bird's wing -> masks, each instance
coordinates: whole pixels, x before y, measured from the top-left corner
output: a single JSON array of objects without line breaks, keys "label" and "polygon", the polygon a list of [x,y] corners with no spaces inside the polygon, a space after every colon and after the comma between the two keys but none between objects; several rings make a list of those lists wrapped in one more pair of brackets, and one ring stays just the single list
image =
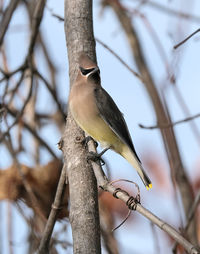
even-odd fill
[{"label": "bird's wing", "polygon": [[96,103],[102,118],[104,119],[104,120],[110,127],[114,132],[120,139],[122,141],[132,150],[139,162],[140,162],[140,160],[136,152],[132,142],[128,128],[122,114],[113,100],[109,94],[101,87],[99,88],[94,89],[94,94],[96,99]]}]

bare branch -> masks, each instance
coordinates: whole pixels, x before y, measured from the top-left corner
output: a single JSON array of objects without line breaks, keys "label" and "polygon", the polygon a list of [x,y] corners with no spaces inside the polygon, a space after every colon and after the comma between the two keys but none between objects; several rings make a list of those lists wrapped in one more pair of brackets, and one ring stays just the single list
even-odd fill
[{"label": "bare branch", "polygon": [[37,37],[40,24],[43,17],[43,13],[46,2],[46,0],[38,0],[36,4],[33,16],[32,29],[32,31],[29,44],[28,53],[27,55],[28,57],[32,55],[36,40]]},{"label": "bare branch", "polygon": [[[122,64],[123,65],[134,75],[139,79],[142,81],[140,82],[144,82],[141,76],[142,75],[140,75],[129,66],[122,58],[107,45],[101,40],[96,37],[95,36],[95,40],[105,48],[119,60]],[[58,20],[62,22],[64,21],[64,17],[63,19],[62,17],[58,15],[53,13],[52,10],[50,10],[53,17],[57,17],[55,18],[60,19]]]},{"label": "bare branch", "polygon": [[192,34],[187,37],[182,41],[174,46],[173,48],[176,49],[186,42],[188,40],[197,33],[200,32],[200,28],[198,29],[192,33]]},{"label": "bare branch", "polygon": [[55,88],[52,87],[48,82],[42,75],[38,70],[34,70],[34,73],[43,81],[50,93],[54,100],[57,105],[58,109],[60,112],[63,118],[63,121],[67,120],[66,119],[66,115],[63,110],[58,98],[57,93],[55,89]]},{"label": "bare branch", "polygon": [[0,72],[5,76],[0,80],[0,83],[7,79],[8,79],[17,73],[23,71],[21,72],[26,71],[24,70],[28,67],[27,66],[26,64],[22,64],[22,65],[18,67],[18,68],[11,72],[7,72],[0,68]]},{"label": "bare branch", "polygon": [[13,123],[8,127],[7,131],[3,133],[0,137],[0,143],[3,140],[6,135],[8,135],[9,131],[16,125],[23,114],[26,107],[30,99],[32,94],[33,84],[33,75],[31,71],[30,75],[31,83],[30,81],[30,86],[29,90],[28,95],[21,109],[18,113],[18,114],[15,119]]},{"label": "bare branch", "polygon": [[0,27],[0,47],[1,47],[4,37],[8,29],[9,24],[13,14],[19,2],[19,0],[10,0],[10,2],[8,6],[5,11],[1,20]]},{"label": "bare branch", "polygon": [[[194,202],[192,206],[189,215],[188,213],[187,221],[185,226],[182,230],[182,232],[187,232],[188,228],[189,228],[190,224],[192,221],[193,217],[194,217],[197,210],[197,208],[200,202],[200,190],[199,190],[195,198]],[[173,251],[173,253],[176,253],[176,249],[178,244],[177,241],[172,249]]]},{"label": "bare branch", "polygon": [[[22,119],[21,121],[22,121],[25,128],[39,141],[41,145],[45,147],[51,155],[55,158],[57,158],[57,155],[55,153],[48,145],[38,134],[35,129],[34,129],[27,123]],[[16,112],[15,112],[9,108],[5,106],[7,111],[14,117],[16,117]]]},{"label": "bare branch", "polygon": [[20,163],[19,163],[14,150],[11,139],[9,133],[8,136],[9,150],[11,154],[17,168],[23,182],[25,188],[28,194],[33,207],[34,207],[37,214],[42,220],[44,222],[46,222],[46,220],[45,216],[43,212],[31,187],[29,183],[26,179],[22,170]]},{"label": "bare branch", "polygon": [[47,10],[51,13],[52,16],[58,19],[58,21],[63,22],[64,20],[64,18],[59,15],[54,13],[53,10],[54,9],[52,9],[47,6]]},{"label": "bare branch", "polygon": [[[172,86],[174,91],[174,95],[176,96],[176,99],[180,106],[186,118],[187,117],[191,115],[191,114],[190,110],[182,94],[181,95],[181,91],[178,86]],[[200,133],[198,124],[194,121],[190,121],[189,124],[192,131],[194,135],[195,139],[199,146],[200,146]]]},{"label": "bare branch", "polygon": [[99,39],[97,38],[95,38],[97,42],[103,46],[105,48],[119,60],[122,64],[123,65],[134,75],[138,78],[139,78],[141,82],[145,82],[144,81],[141,76],[140,74],[139,74],[130,67],[120,56],[116,53],[107,45]]},{"label": "bare branch", "polygon": [[[115,197],[120,199],[121,200],[128,206],[128,201],[132,198],[134,202],[132,207],[134,206],[136,211],[148,219],[160,228],[167,233],[176,241],[183,246],[188,253],[193,254],[199,254],[199,250],[198,250],[189,242],[177,231],[175,229],[152,213],[135,200],[135,198],[131,196],[125,191],[121,189],[114,187],[107,179],[99,163],[91,162],[93,167],[94,172],[97,179],[98,185],[105,191],[107,191],[111,193]],[[94,146],[91,141],[88,145],[89,145],[89,150],[91,151],[95,151],[95,146]],[[131,209],[130,206],[129,209]]]},{"label": "bare branch", "polygon": [[[104,3],[112,7],[113,10],[118,18],[121,25],[126,35],[129,42],[132,53],[141,75],[145,81],[144,84],[153,105],[156,114],[158,125],[163,124],[170,124],[170,120],[165,108],[165,106],[161,98],[147,64],[146,61],[137,32],[131,20],[121,2],[117,0],[114,1],[110,0],[105,0]],[[190,183],[186,173],[182,162],[175,135],[172,128],[161,129],[162,138],[167,153],[168,159],[171,169],[172,174],[177,183],[181,194],[182,200],[184,206],[186,217],[190,210],[193,198],[193,192],[192,194]],[[188,233],[190,240],[197,243],[196,226],[195,220]],[[187,195],[187,199],[185,198]]]},{"label": "bare branch", "polygon": [[199,117],[200,117],[200,113],[197,114],[193,116],[189,117],[188,117],[184,119],[177,121],[173,123],[171,123],[164,125],[160,124],[162,125],[146,126],[142,125],[144,124],[138,124],[140,128],[146,129],[150,129],[151,130],[161,128],[159,129],[169,128],[181,123],[184,123],[195,119]]},{"label": "bare branch", "polygon": [[187,231],[189,227],[190,223],[191,225],[192,220],[195,215],[195,213],[200,202],[200,190],[199,190],[195,198],[194,202],[192,206],[189,215],[188,213],[187,222],[184,230]]},{"label": "bare branch", "polygon": [[172,15],[178,17],[180,17],[187,20],[192,21],[199,23],[200,21],[200,17],[193,15],[189,14],[191,13],[186,13],[179,11],[173,9],[168,7],[169,6],[165,6],[157,2],[155,2],[150,0],[146,1],[148,0],[138,0],[136,1],[140,1],[141,4],[145,4],[158,10],[158,11],[162,11],[164,13]]},{"label": "bare branch", "polygon": [[[47,45],[44,40],[43,35],[39,29],[38,34],[38,41],[41,46],[42,49],[46,60],[49,68],[51,79],[52,84],[55,89],[56,87],[56,83],[55,79],[56,69],[55,65],[51,57],[50,52],[48,49]],[[32,24],[32,14],[33,16],[32,9],[34,8],[32,8],[35,3],[34,4],[34,0],[32,3],[25,2],[25,5],[29,16],[30,24]],[[44,7],[48,10],[49,8],[46,6]]]},{"label": "bare branch", "polygon": [[62,200],[63,195],[65,190],[66,170],[66,166],[64,165],[62,169],[61,174],[58,185],[54,201],[48,220],[46,224],[40,244],[38,252],[38,254],[44,254],[49,253],[49,246],[51,237],[53,230],[55,224]]}]

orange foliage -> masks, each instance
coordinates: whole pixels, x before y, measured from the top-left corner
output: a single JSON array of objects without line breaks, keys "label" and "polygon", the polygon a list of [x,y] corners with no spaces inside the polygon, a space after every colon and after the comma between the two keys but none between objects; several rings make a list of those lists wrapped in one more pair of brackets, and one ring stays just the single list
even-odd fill
[{"label": "orange foliage", "polygon": [[[37,200],[37,204],[41,211],[45,216],[47,218],[51,209],[51,206],[53,202],[61,170],[62,164],[60,160],[56,160],[56,159],[43,166],[39,166],[36,168],[31,168],[25,165],[20,165],[20,170],[14,165],[4,170],[0,170],[0,200],[9,199],[7,200],[16,201],[21,199],[30,207],[35,211],[35,207],[30,198],[29,193],[25,190],[23,178],[26,180],[29,185]],[[64,196],[62,205],[63,209],[60,210],[58,217],[60,219],[68,216],[67,204],[68,202],[68,189],[67,189]],[[19,170],[24,174],[22,178],[19,172]]]}]

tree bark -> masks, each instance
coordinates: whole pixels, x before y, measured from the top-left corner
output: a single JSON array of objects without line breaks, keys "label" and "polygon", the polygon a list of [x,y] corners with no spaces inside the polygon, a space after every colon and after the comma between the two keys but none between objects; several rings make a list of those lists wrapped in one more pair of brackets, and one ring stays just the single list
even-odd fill
[{"label": "tree bark", "polygon": [[[97,184],[91,164],[87,162],[87,158],[88,152],[81,143],[77,143],[75,140],[84,138],[84,133],[76,124],[70,112],[68,112],[68,116],[63,138],[63,148],[64,160],[67,165],[67,175],[69,184],[70,202],[70,222],[72,227],[73,243],[74,253],[101,253],[100,238],[99,214],[98,209],[98,197]],[[92,4],[92,0],[65,0],[65,30],[68,53],[69,64],[70,86],[72,86],[77,74],[78,62],[79,53],[83,51],[95,61],[96,60],[94,34],[93,36]]]}]

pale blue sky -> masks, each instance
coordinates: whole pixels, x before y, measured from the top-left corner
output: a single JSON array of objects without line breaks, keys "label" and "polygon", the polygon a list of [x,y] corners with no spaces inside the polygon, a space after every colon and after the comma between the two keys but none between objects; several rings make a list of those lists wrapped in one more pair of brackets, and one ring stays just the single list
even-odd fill
[{"label": "pale blue sky", "polygon": [[[166,166],[167,174],[170,178],[169,169],[159,130],[148,131],[140,128],[138,124],[155,125],[155,116],[150,101],[142,83],[135,77],[105,49],[97,43],[97,58],[101,70],[102,86],[108,91],[124,114],[138,154],[141,158],[150,151],[155,151],[156,156],[162,159]],[[198,35],[174,52],[173,45],[198,28],[200,24],[193,22],[181,21],[174,17],[161,13],[151,7],[145,7],[140,9],[152,25],[164,49],[172,73],[178,74],[177,85],[189,108],[191,115],[199,113],[200,109],[199,97],[200,93],[200,81],[199,62],[200,56]],[[172,196],[167,196],[164,192],[158,193],[156,186],[150,192],[146,192],[136,173],[126,161],[112,151],[108,151],[105,156],[109,163],[113,179],[121,177],[137,181],[141,188],[142,199],[145,205],[159,216],[175,225],[179,215]],[[62,102],[67,102],[68,90],[68,75],[67,54],[63,24],[51,15],[50,11],[46,9],[45,16],[41,27],[47,44],[52,53],[53,58],[59,71],[57,79],[60,89],[59,95]],[[94,35],[107,44],[132,67],[136,70],[124,33],[112,11],[107,8],[100,17],[100,1],[94,1]],[[150,225],[142,216],[136,215],[142,223],[132,227],[127,223],[116,232],[120,239],[121,251],[126,254],[133,253],[154,253],[154,243],[152,237]],[[6,39],[8,43],[8,53],[11,69],[17,67],[21,62],[26,53],[27,41],[29,37],[27,24],[25,25],[24,11],[22,7],[15,13],[9,33]],[[166,81],[166,69],[154,43],[142,20],[138,17],[134,19],[150,69],[159,90]],[[199,145],[188,124],[182,124],[175,127],[175,131],[180,149],[181,155],[190,177],[194,178],[193,173],[200,153]],[[24,240],[27,230],[22,219],[13,208],[15,214],[14,229],[14,242],[19,243],[14,247],[15,253],[26,253]],[[185,117],[174,95],[173,87],[168,87],[167,100],[173,121],[179,120]],[[195,3],[194,7],[186,1],[165,1],[161,2],[169,7],[199,15],[200,1],[191,1]],[[53,126],[42,134],[54,150],[59,153],[56,146],[60,136]],[[43,112],[49,112],[55,108],[48,104],[48,97],[43,86],[40,93],[45,95],[45,99],[41,98],[38,103],[38,109]],[[57,14],[64,16],[63,1],[49,0],[47,5]],[[5,167],[11,164],[10,158],[3,149],[1,149],[0,163],[0,167]],[[169,253],[169,246],[163,239],[158,243],[167,246],[167,251],[163,246],[161,254]],[[22,155],[19,160],[31,165],[31,159]],[[49,160],[49,156],[44,151],[43,164]],[[40,68],[45,73],[44,63],[40,61]],[[135,1],[125,1],[130,6],[134,6]],[[20,26],[20,32],[15,31],[16,26]],[[196,119],[195,122],[199,127],[200,119]],[[137,242],[133,249],[132,242]],[[180,57],[180,61],[173,60]],[[160,229],[156,230],[160,236]],[[186,5],[182,10],[181,5]],[[40,50],[37,57],[40,58]],[[4,254],[8,253],[6,248]]]}]

